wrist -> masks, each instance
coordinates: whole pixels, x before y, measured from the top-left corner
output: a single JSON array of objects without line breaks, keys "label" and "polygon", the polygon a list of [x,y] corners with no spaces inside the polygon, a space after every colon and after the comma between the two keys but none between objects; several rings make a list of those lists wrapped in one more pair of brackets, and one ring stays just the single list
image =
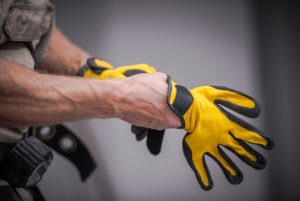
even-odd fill
[{"label": "wrist", "polygon": [[103,80],[95,79],[90,79],[91,83],[91,86],[95,92],[96,96],[94,98],[94,106],[92,109],[95,113],[95,117],[98,118],[119,118],[122,116],[124,109],[123,111],[124,102],[126,102],[125,88],[122,80],[118,79]]},{"label": "wrist", "polygon": [[110,80],[112,83],[112,90],[110,91],[110,95],[111,97],[109,101],[112,105],[111,104],[111,108],[113,108],[112,113],[113,117],[123,119],[123,117],[127,114],[128,110],[132,110],[128,108],[132,106],[134,106],[129,103],[130,102],[129,99],[130,87],[127,82],[126,79],[110,79]]},{"label": "wrist", "polygon": [[[171,110],[167,104],[167,86],[163,84],[164,85],[156,86],[148,85],[145,78],[141,79],[132,79],[130,78],[120,79],[119,86],[121,90],[116,100],[115,109],[115,117],[122,119],[130,123],[141,126],[158,129],[173,128],[178,128],[181,126],[181,122],[174,112]],[[159,87],[160,91],[156,91]]]}]

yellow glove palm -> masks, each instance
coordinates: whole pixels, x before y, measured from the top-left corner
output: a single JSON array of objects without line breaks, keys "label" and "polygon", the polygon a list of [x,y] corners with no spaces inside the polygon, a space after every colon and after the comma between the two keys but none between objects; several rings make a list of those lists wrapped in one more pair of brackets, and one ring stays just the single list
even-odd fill
[{"label": "yellow glove palm", "polygon": [[260,113],[260,109],[256,101],[249,96],[237,91],[223,87],[204,86],[195,88],[189,91],[184,87],[176,84],[169,79],[169,85],[168,102],[170,107],[177,115],[181,119],[182,127],[187,131],[187,135],[184,137],[183,144],[184,153],[187,160],[194,172],[200,185],[206,190],[212,189],[213,184],[205,160],[205,155],[212,157],[221,167],[225,175],[231,184],[241,183],[243,176],[239,169],[225,153],[221,147],[225,147],[232,151],[241,159],[248,164],[257,169],[261,169],[265,167],[266,163],[265,158],[244,142],[256,144],[268,149],[272,147],[272,141],[262,135],[260,130],[233,115],[223,108],[224,106],[242,115],[253,118],[257,117]]}]

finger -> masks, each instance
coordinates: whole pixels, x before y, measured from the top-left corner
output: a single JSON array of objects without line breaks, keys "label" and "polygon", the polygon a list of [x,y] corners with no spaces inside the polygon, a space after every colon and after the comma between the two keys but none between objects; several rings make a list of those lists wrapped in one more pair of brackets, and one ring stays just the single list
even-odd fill
[{"label": "finger", "polygon": [[[198,182],[200,185],[204,190],[208,190],[212,189],[213,185],[213,184],[207,165],[205,161],[205,158],[203,154],[199,154],[199,156],[195,157],[192,152],[185,139],[184,137],[183,144],[183,150],[185,157],[188,162],[188,163],[192,169],[193,170]],[[185,138],[187,136],[186,134]],[[196,159],[197,161],[194,160]]]},{"label": "finger", "polygon": [[272,140],[266,137],[262,134],[264,132],[252,126],[249,125],[245,126],[252,129],[246,129],[246,128],[239,125],[240,124],[235,124],[234,127],[234,129],[232,133],[234,136],[234,137],[245,141],[249,143],[259,145],[264,148],[266,149],[270,149],[273,147],[273,143]]},{"label": "finger", "polygon": [[242,140],[235,138],[230,132],[231,137],[224,146],[225,147],[234,153],[242,160],[249,165],[256,169],[263,169],[266,165],[266,161],[264,157],[259,153],[252,148],[244,142]]},{"label": "finger", "polygon": [[148,129],[146,128],[133,125],[131,127],[131,131],[134,135],[135,134],[137,142],[138,141],[140,141],[144,139],[147,135],[147,131]]},{"label": "finger", "polygon": [[215,152],[210,152],[209,155],[212,158],[216,161],[223,171],[228,181],[232,184],[237,184],[241,183],[243,179],[243,175],[241,171],[239,169],[233,162],[226,154],[221,148],[219,145],[216,150],[213,151]]},{"label": "finger", "polygon": [[[250,136],[256,137],[257,143],[253,143],[256,144],[257,144],[266,149],[272,149],[274,145],[273,141],[269,138],[265,136],[262,134],[263,132],[254,126],[247,122],[239,118],[220,107],[219,108],[227,117],[229,119],[235,123],[233,129],[240,129],[241,130],[236,131],[236,132],[233,130],[234,134],[237,135],[244,135],[246,138],[247,134],[249,134],[249,138],[251,141]],[[246,132],[247,130],[252,133],[248,133]],[[240,128],[236,127],[239,126]],[[251,140],[254,141],[254,140],[255,139]],[[244,140],[247,141],[249,140]]]},{"label": "finger", "polygon": [[211,86],[216,90],[211,90],[210,94],[213,98],[214,101],[215,99],[215,103],[220,104],[238,113],[248,117],[253,118],[258,117],[260,114],[261,109],[259,103],[252,97],[242,92],[232,89],[226,87],[216,86]]},{"label": "finger", "polygon": [[158,155],[160,153],[162,145],[164,135],[165,131],[166,130],[160,130],[162,131],[151,129],[149,129],[148,132],[147,142],[147,146],[151,154],[152,153],[154,155]]}]

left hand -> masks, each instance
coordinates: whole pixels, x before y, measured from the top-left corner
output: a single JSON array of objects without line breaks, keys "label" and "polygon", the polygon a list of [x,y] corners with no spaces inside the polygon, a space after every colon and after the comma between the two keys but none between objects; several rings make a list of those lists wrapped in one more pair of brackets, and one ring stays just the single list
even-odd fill
[{"label": "left hand", "polygon": [[263,169],[266,165],[266,161],[264,157],[248,145],[247,143],[255,144],[267,149],[271,149],[273,145],[272,141],[261,133],[263,132],[241,119],[230,113],[227,108],[247,117],[254,118],[260,116],[260,108],[255,99],[243,93],[224,87],[203,86],[189,90],[182,86],[176,84],[169,78],[169,83],[168,100],[169,106],[173,111],[181,120],[181,127],[187,131],[183,141],[183,148],[185,156],[190,166],[193,170],[199,183],[204,190],[209,190],[214,186],[205,160],[205,155],[210,156],[219,164],[228,180],[231,184],[237,184],[241,182],[243,178],[242,172],[238,168],[222,149],[226,148],[233,152],[242,160],[254,168],[259,169]]}]

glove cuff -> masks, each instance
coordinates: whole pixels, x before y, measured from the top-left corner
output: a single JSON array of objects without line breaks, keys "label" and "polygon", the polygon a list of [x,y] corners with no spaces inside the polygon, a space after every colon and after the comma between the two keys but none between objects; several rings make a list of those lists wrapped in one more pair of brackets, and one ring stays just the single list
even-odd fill
[{"label": "glove cuff", "polygon": [[189,91],[186,87],[179,85],[177,85],[173,82],[172,81],[169,75],[167,80],[168,84],[168,88],[167,103],[170,108],[177,116],[180,120],[181,122],[181,126],[178,128],[185,128],[185,124],[184,115],[191,106],[193,102],[193,98]]}]

